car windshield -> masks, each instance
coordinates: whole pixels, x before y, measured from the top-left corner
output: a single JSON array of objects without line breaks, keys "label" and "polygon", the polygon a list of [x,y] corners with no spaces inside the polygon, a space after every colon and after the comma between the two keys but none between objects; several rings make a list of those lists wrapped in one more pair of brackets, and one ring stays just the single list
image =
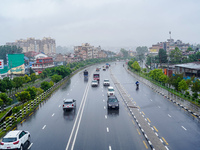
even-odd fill
[{"label": "car windshield", "polygon": [[13,142],[17,140],[17,138],[3,138],[2,142]]},{"label": "car windshield", "polygon": [[96,83],[98,82],[95,80],[91,82]]},{"label": "car windshield", "polygon": [[64,102],[64,104],[72,104],[72,102]]},{"label": "car windshield", "polygon": [[104,80],[104,82],[109,82],[109,80]]},{"label": "car windshield", "polygon": [[117,102],[119,101],[115,98],[109,98],[108,101],[111,102]]},{"label": "car windshield", "polygon": [[98,78],[100,76],[98,75],[94,75],[95,78]]},{"label": "car windshield", "polygon": [[108,91],[112,91],[111,92],[115,90],[113,89],[108,89]]}]

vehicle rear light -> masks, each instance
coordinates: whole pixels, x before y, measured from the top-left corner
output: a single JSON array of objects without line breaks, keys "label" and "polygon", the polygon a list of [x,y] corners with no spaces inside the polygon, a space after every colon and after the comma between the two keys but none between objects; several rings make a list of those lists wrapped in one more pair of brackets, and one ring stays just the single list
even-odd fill
[{"label": "vehicle rear light", "polygon": [[18,144],[20,142],[18,141],[17,141],[12,144]]},{"label": "vehicle rear light", "polygon": [[64,108],[64,105],[63,106]]},{"label": "vehicle rear light", "polygon": [[0,145],[4,145],[4,143],[2,142],[0,142]]},{"label": "vehicle rear light", "polygon": [[74,106],[74,104],[71,105]]}]

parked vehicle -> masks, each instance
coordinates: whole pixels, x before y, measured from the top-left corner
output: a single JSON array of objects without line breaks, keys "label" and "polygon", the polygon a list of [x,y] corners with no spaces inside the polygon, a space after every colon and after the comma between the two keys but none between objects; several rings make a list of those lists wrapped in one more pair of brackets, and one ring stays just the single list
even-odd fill
[{"label": "parked vehicle", "polygon": [[110,83],[108,79],[104,79],[103,85],[106,86],[110,86]]},{"label": "parked vehicle", "polygon": [[93,74],[93,79],[99,81],[100,79],[100,74]]},{"label": "parked vehicle", "polygon": [[13,130],[15,131],[11,131],[9,132],[5,135],[0,143],[0,149],[2,150],[13,149],[11,150],[18,149],[23,150],[24,148],[24,146],[26,142],[30,142],[30,133],[28,131],[18,130]]},{"label": "parked vehicle", "polygon": [[72,109],[76,108],[76,100],[72,99],[67,99],[63,101],[63,111]]},{"label": "parked vehicle", "polygon": [[110,65],[107,63],[106,64],[106,68],[108,69]]},{"label": "parked vehicle", "polygon": [[116,96],[113,95],[113,96],[108,97],[107,104],[107,108],[109,109],[113,108],[111,109],[119,109],[119,102]]},{"label": "parked vehicle", "polygon": [[97,87],[98,85],[98,81],[97,80],[93,80],[91,84],[92,87]]},{"label": "parked vehicle", "polygon": [[108,88],[107,95],[108,97],[111,96],[115,95],[115,92],[113,87],[109,86]]},{"label": "parked vehicle", "polygon": [[99,68],[96,68],[96,71],[99,71]]}]

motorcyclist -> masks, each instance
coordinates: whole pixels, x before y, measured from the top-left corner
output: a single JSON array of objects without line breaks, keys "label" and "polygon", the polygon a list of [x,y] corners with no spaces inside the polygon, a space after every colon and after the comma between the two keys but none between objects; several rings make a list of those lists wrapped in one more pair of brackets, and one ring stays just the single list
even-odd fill
[{"label": "motorcyclist", "polygon": [[138,88],[139,85],[139,81],[135,81],[137,82],[135,83]]}]

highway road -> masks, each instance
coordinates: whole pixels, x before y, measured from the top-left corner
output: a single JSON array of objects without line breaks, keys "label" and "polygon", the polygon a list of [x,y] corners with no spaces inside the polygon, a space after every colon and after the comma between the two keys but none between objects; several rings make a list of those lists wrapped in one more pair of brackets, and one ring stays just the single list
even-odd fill
[{"label": "highway road", "polygon": [[[115,90],[117,96],[120,102],[120,106],[119,110],[112,110],[108,111],[106,106],[107,94],[107,87],[103,87],[103,79],[109,79],[115,89],[115,85],[111,79],[110,73],[112,72],[113,74],[131,97],[140,109],[162,141],[169,149],[186,150],[190,149],[195,150],[199,149],[200,145],[200,131],[199,120],[195,118],[166,99],[162,96],[154,92],[148,87],[141,83],[139,90],[134,89],[136,80],[124,69],[122,62],[117,62],[115,63],[111,63],[111,67],[105,71],[100,70],[100,83],[98,87],[91,87],[91,82],[92,76],[89,77],[89,81],[84,81],[83,75],[83,71],[81,71],[75,75],[64,85],[52,95],[49,99],[39,106],[37,110],[32,115],[17,126],[17,129],[28,130],[31,134],[31,144],[26,148],[33,150],[63,150],[68,149],[83,150],[87,149],[88,150],[124,150],[135,149],[137,150],[150,149],[149,145],[129,112],[117,90]],[[73,98],[77,100],[77,107],[75,110],[63,112],[62,107],[63,100],[67,98]],[[88,68],[90,76],[94,71],[97,66],[102,66],[103,64],[95,66],[93,66]]]}]

